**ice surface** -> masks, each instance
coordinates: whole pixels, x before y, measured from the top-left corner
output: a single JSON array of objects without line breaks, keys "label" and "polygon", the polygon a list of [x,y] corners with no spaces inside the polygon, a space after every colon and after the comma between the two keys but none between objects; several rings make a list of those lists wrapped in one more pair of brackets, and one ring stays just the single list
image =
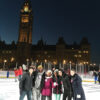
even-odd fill
[{"label": "ice surface", "polygon": [[[0,79],[0,100],[19,100],[19,84],[17,81],[16,83],[14,79]],[[85,91],[86,99],[87,100],[100,100],[100,85],[99,84],[95,84],[92,82],[83,82],[83,86]],[[28,100],[26,98],[26,96],[24,100]],[[54,96],[53,99],[54,100]]]}]

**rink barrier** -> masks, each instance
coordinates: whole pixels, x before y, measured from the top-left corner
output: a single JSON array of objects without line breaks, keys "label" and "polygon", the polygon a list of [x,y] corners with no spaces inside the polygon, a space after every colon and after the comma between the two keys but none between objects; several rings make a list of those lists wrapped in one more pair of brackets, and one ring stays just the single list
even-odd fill
[{"label": "rink barrier", "polygon": [[[0,78],[7,78],[7,71],[0,71]],[[9,78],[15,78],[15,76],[14,71],[9,71]]]},{"label": "rink barrier", "polygon": [[[88,75],[80,75],[82,79],[82,82],[94,82],[93,76],[92,78],[90,74]],[[0,78],[2,79],[5,78],[3,79],[7,78],[7,71],[0,71]],[[14,79],[15,77],[14,71],[9,71],[9,77],[10,79]]]}]

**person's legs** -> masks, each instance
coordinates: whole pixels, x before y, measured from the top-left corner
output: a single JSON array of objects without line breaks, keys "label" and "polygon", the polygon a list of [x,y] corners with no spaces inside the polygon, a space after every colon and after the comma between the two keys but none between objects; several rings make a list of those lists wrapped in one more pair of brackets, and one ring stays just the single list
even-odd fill
[{"label": "person's legs", "polygon": [[27,98],[28,100],[32,100],[32,91],[27,91]]},{"label": "person's legs", "polygon": [[57,94],[54,94],[55,100],[57,100]]},{"label": "person's legs", "polygon": [[25,94],[26,96],[26,91],[22,91],[22,94],[21,92],[19,100],[24,100]]},{"label": "person's legs", "polygon": [[42,94],[41,99],[42,100],[46,100],[46,96],[43,96]]},{"label": "person's legs", "polygon": [[57,100],[60,100],[61,94],[57,94]]},{"label": "person's legs", "polygon": [[52,96],[47,96],[47,100],[52,100]]},{"label": "person's legs", "polygon": [[97,78],[95,75],[95,83],[96,85]]},{"label": "person's legs", "polygon": [[40,100],[40,96],[41,96],[40,92],[41,91],[37,89],[37,100]]},{"label": "person's legs", "polygon": [[72,100],[70,99],[72,98],[70,94],[68,94],[67,98],[68,96],[68,100]]},{"label": "person's legs", "polygon": [[66,100],[67,96],[64,92],[63,96],[63,100]]},{"label": "person's legs", "polygon": [[35,88],[33,88],[32,93],[32,100],[37,100],[37,89]]}]

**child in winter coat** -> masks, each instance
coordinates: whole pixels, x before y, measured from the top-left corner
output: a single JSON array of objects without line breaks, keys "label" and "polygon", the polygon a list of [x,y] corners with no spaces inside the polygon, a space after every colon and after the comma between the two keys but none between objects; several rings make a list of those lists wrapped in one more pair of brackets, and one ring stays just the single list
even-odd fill
[{"label": "child in winter coat", "polygon": [[55,70],[54,73],[53,81],[54,83],[54,87],[53,91],[55,98],[55,100],[60,100],[62,92],[62,81],[60,77],[58,75],[58,70]]},{"label": "child in winter coat", "polygon": [[[52,99],[52,89],[53,85],[52,72],[53,71],[49,70],[45,73],[47,74],[44,74],[42,78],[41,84],[40,88],[41,86],[41,95],[42,93],[41,100],[53,100]],[[46,99],[46,98],[47,98],[48,99]]]}]

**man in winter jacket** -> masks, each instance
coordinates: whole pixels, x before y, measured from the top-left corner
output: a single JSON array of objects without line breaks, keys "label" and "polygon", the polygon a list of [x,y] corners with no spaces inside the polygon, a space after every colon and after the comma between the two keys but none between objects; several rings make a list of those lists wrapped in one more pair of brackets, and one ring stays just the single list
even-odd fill
[{"label": "man in winter jacket", "polygon": [[25,73],[22,78],[19,85],[20,91],[20,99],[18,100],[24,100],[25,95],[27,95],[28,100],[32,100],[31,96],[32,98],[32,82],[33,76],[32,78],[33,69],[34,68],[30,67],[28,72]]},{"label": "man in winter jacket", "polygon": [[82,81],[79,75],[75,73],[75,70],[73,69],[72,68],[70,72],[72,77],[71,78],[72,87],[74,95],[73,93],[73,99],[76,100],[86,100],[85,97],[84,91],[82,87]]},{"label": "man in winter jacket", "polygon": [[40,100],[40,93],[41,93],[40,89],[40,85],[42,77],[42,76],[44,73],[42,65],[39,65],[37,69],[39,70],[37,72],[36,70],[33,74],[34,78],[33,81],[33,85],[32,96],[32,100]]}]

